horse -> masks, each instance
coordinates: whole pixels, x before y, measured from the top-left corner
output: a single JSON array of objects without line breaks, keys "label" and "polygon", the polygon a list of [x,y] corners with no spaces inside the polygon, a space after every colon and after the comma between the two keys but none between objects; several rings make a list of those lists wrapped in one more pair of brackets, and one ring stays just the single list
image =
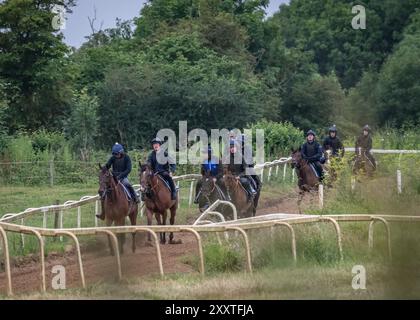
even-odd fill
[{"label": "horse", "polygon": [[307,160],[303,159],[300,149],[294,150],[292,148],[291,161],[291,167],[295,169],[298,177],[298,182],[299,192],[298,203],[299,213],[301,213],[301,203],[306,192],[318,191],[318,187],[320,183],[320,179],[319,178],[309,164]]},{"label": "horse", "polygon": [[[149,164],[142,165],[139,161],[139,166],[140,170],[139,174],[140,182],[140,191],[146,194],[146,198],[144,201],[146,211],[148,226],[152,225],[153,215],[154,212],[158,225],[166,225],[167,215],[167,210],[170,209],[170,224],[174,226],[178,202],[178,197],[175,201],[171,199],[171,192],[165,184],[157,174],[155,174]],[[180,244],[181,240],[175,241],[174,238],[173,232],[170,232],[169,239],[169,244]],[[160,240],[161,244],[166,244],[166,233],[162,232],[160,235]],[[150,234],[149,233],[148,238],[149,244],[151,240]]]},{"label": "horse", "polygon": [[[105,214],[105,222],[108,227],[113,224],[116,226],[124,226],[126,217],[127,215],[129,217],[131,225],[137,225],[138,206],[134,199],[128,200],[124,190],[125,187],[122,184],[106,167],[99,164],[99,188],[98,192],[100,196]],[[124,251],[125,234],[123,233],[118,234],[119,244],[119,248],[122,255]],[[135,232],[132,235],[132,253],[136,251]],[[114,250],[108,235],[108,239],[111,255],[114,255]]]},{"label": "horse", "polygon": [[[217,183],[214,177],[212,177],[207,173],[202,179],[201,187],[198,198],[199,210],[200,212],[204,212],[209,206],[218,200],[226,200],[226,195],[224,195],[222,189]],[[233,214],[231,206],[221,205],[219,206],[223,209],[220,210],[225,218],[233,218]]]},{"label": "horse", "polygon": [[226,166],[224,169],[223,181],[226,187],[229,198],[230,196],[231,202],[237,207],[238,218],[246,218],[254,216],[256,211],[255,208],[254,196],[249,202],[248,200],[248,196],[247,192],[240,182],[240,178],[235,176],[229,171]]},{"label": "horse", "polygon": [[366,154],[367,150],[360,148],[358,148],[356,156],[353,162],[353,166],[352,170],[353,174],[357,176],[360,174],[365,175],[369,177],[372,177],[375,170],[375,166]]}]

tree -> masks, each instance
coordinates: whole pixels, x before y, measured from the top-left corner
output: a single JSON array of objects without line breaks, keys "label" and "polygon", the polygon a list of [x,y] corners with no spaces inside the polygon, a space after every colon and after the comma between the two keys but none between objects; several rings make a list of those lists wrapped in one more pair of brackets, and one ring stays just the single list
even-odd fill
[{"label": "tree", "polygon": [[379,76],[378,89],[379,108],[378,109],[379,122],[382,126],[387,123],[401,126],[406,123],[420,124],[420,81],[418,76],[420,73],[420,61],[418,57],[420,56],[420,32],[413,34],[407,34],[394,53],[384,66]]},{"label": "tree", "polygon": [[75,149],[80,153],[80,157],[82,161],[88,161],[90,153],[95,147],[95,139],[97,138],[98,130],[98,101],[97,97],[88,95],[86,88],[80,92],[74,94],[72,106],[71,114],[65,125],[65,129],[67,136],[71,141]]},{"label": "tree", "polygon": [[[65,94],[58,93],[63,84],[57,85],[53,82],[58,78],[63,79],[66,72],[65,63],[62,59],[69,50],[62,41],[63,35],[53,29],[52,22],[54,15],[52,8],[56,5],[63,5],[68,11],[74,4],[74,0],[5,0],[0,5],[0,68],[2,76],[15,88],[17,88],[17,92],[7,92],[10,99],[10,120],[15,122],[10,124],[15,129],[22,125],[27,128],[34,129],[44,125],[50,125],[51,117],[45,118],[46,113],[53,117],[62,115],[65,109],[66,102],[62,100],[66,98]],[[54,98],[49,107],[42,105],[46,94]]]}]

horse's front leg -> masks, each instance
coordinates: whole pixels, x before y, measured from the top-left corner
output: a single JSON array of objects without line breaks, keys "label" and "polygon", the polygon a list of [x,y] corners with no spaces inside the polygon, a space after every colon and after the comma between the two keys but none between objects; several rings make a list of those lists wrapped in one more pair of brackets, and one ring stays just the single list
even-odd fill
[{"label": "horse's front leg", "polygon": [[[129,216],[131,225],[134,226],[137,224],[138,206],[136,203],[131,210]],[[135,240],[136,236],[136,232],[133,232],[132,235],[132,252],[135,253],[136,249],[136,242]]]},{"label": "horse's front leg", "polygon": [[[112,256],[116,255],[115,254],[113,244],[112,244],[110,236],[108,234],[107,239],[108,237],[108,243],[110,250],[111,257]],[[110,227],[111,226],[113,222],[110,218],[106,217],[106,218],[105,222],[107,227]]]},{"label": "horse's front leg", "polygon": [[[177,207],[176,205],[170,208],[170,225],[174,225],[175,223],[175,219]],[[174,240],[174,236],[173,232],[170,232],[170,234],[169,239],[170,237],[169,243],[172,244],[180,244],[183,242],[180,239],[177,241]]]},{"label": "horse's front leg", "polygon": [[[165,210],[162,216],[162,225],[164,226],[166,225],[167,215],[167,210]],[[166,232],[163,232],[162,239],[163,242],[161,243],[166,244]]]},{"label": "horse's front leg", "polygon": [[[157,212],[156,211],[155,215],[157,222],[158,225],[162,225],[162,218],[161,213]],[[159,233],[160,238],[160,242],[161,244],[165,244],[164,237],[164,233],[162,232]]]},{"label": "horse's front leg", "polygon": [[[147,221],[148,226],[151,226],[152,225],[153,217],[153,213],[150,209],[146,207],[146,211]],[[151,235],[152,234],[148,233],[148,237],[147,239],[150,244],[151,242]]]}]

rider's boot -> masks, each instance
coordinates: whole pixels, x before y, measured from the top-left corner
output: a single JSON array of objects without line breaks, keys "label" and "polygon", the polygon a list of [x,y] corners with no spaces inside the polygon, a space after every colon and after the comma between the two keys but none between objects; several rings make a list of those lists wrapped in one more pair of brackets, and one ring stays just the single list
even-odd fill
[{"label": "rider's boot", "polygon": [[177,191],[176,190],[172,190],[171,193],[171,200],[176,200],[177,198]]},{"label": "rider's boot", "polygon": [[197,193],[196,194],[196,195],[194,199],[194,204],[198,204],[199,202],[199,193],[201,192]]},{"label": "rider's boot", "polygon": [[105,220],[104,202],[105,201],[101,200],[101,214],[97,214],[95,215],[98,219],[103,220]]},{"label": "rider's boot", "polygon": [[139,203],[139,199],[136,192],[132,186],[129,186],[128,188],[132,198],[135,202],[136,203],[138,204]]}]

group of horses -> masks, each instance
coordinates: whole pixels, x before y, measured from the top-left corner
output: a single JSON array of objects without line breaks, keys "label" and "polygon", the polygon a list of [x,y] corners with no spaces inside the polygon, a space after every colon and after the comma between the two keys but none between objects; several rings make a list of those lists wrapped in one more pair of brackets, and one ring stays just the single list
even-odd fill
[{"label": "group of horses", "polygon": [[[222,181],[225,191],[224,193],[214,178],[208,175],[203,177],[199,200],[200,212],[219,199],[226,200],[226,196],[237,208],[238,217],[242,218],[255,216],[260,194],[260,189],[251,199],[237,177],[229,172],[225,166]],[[170,190],[159,175],[155,173],[149,165],[139,163],[139,172],[140,192],[147,194],[144,203],[148,226],[152,224],[154,214],[158,225],[166,225],[168,209],[170,213],[169,224],[174,225],[179,198],[172,200]],[[128,198],[122,185],[109,169],[99,164],[99,194],[103,201],[106,227],[113,225],[120,226],[125,225],[125,218],[129,217],[131,225],[137,225],[138,204]],[[320,179],[301,154],[300,149],[292,150],[291,159],[291,166],[296,170],[298,178],[299,196],[298,202],[299,206],[305,192],[310,192],[317,189],[320,183]],[[359,152],[353,160],[353,173],[363,172],[370,177],[373,173],[374,167],[364,152]],[[123,253],[125,238],[125,234],[118,234],[119,240],[120,252]],[[176,244],[181,242],[174,240],[174,235],[170,231],[169,238],[169,244]],[[230,214],[230,207],[226,206],[221,210],[227,218]],[[132,233],[132,251],[135,252],[136,248],[135,233]],[[166,244],[166,233],[162,232],[159,239],[162,244]],[[331,158],[327,152],[327,168]],[[334,178],[334,173],[330,169],[329,176]],[[150,244],[150,233],[148,239]],[[112,246],[110,246],[112,254]]]},{"label": "group of horses", "polygon": [[[317,191],[321,183],[321,179],[313,169],[308,161],[303,158],[300,149],[292,149],[291,160],[291,165],[296,171],[298,179],[299,194],[298,201],[299,213],[300,211],[300,205],[303,199],[304,194],[307,192]],[[360,182],[360,177],[367,177],[371,178],[373,175],[375,170],[375,166],[366,154],[370,151],[359,149],[354,156],[350,158],[350,163],[349,161],[353,176],[358,178]],[[331,151],[327,150],[325,153],[326,161],[323,167],[325,173],[327,177],[326,182],[328,186],[332,186],[337,177],[337,173],[335,169],[331,164],[332,160]],[[342,162],[342,158],[335,158]]]},{"label": "group of horses", "polygon": [[[152,225],[153,216],[155,216],[158,225],[166,225],[169,209],[170,215],[169,221],[170,225],[174,225],[178,205],[179,197],[172,201],[170,190],[160,175],[155,173],[149,165],[139,163],[139,173],[140,191],[145,194],[145,198],[143,202],[145,209],[148,225]],[[109,169],[99,163],[99,188],[98,192],[103,202],[106,226],[121,226],[125,225],[125,220],[128,215],[131,225],[137,225],[138,205],[135,201],[130,200],[124,190],[124,187],[112,173]],[[219,199],[224,201],[227,197],[235,204],[239,218],[255,216],[260,190],[250,199],[245,189],[240,182],[239,178],[235,176],[225,168],[224,170],[223,181],[226,191],[222,192],[214,178],[207,175],[203,177],[202,186],[199,198],[199,207],[201,211]],[[125,234],[119,234],[119,249],[122,254],[124,250]],[[181,241],[175,241],[173,232],[169,233],[169,244],[177,244]],[[166,232],[160,233],[160,240],[161,244],[166,244]],[[132,233],[132,251],[135,252],[136,248],[135,233]],[[230,207],[225,206],[225,213],[228,217]],[[150,244],[150,234],[148,234],[148,243]],[[111,254],[113,254],[112,247],[110,243]]]}]

